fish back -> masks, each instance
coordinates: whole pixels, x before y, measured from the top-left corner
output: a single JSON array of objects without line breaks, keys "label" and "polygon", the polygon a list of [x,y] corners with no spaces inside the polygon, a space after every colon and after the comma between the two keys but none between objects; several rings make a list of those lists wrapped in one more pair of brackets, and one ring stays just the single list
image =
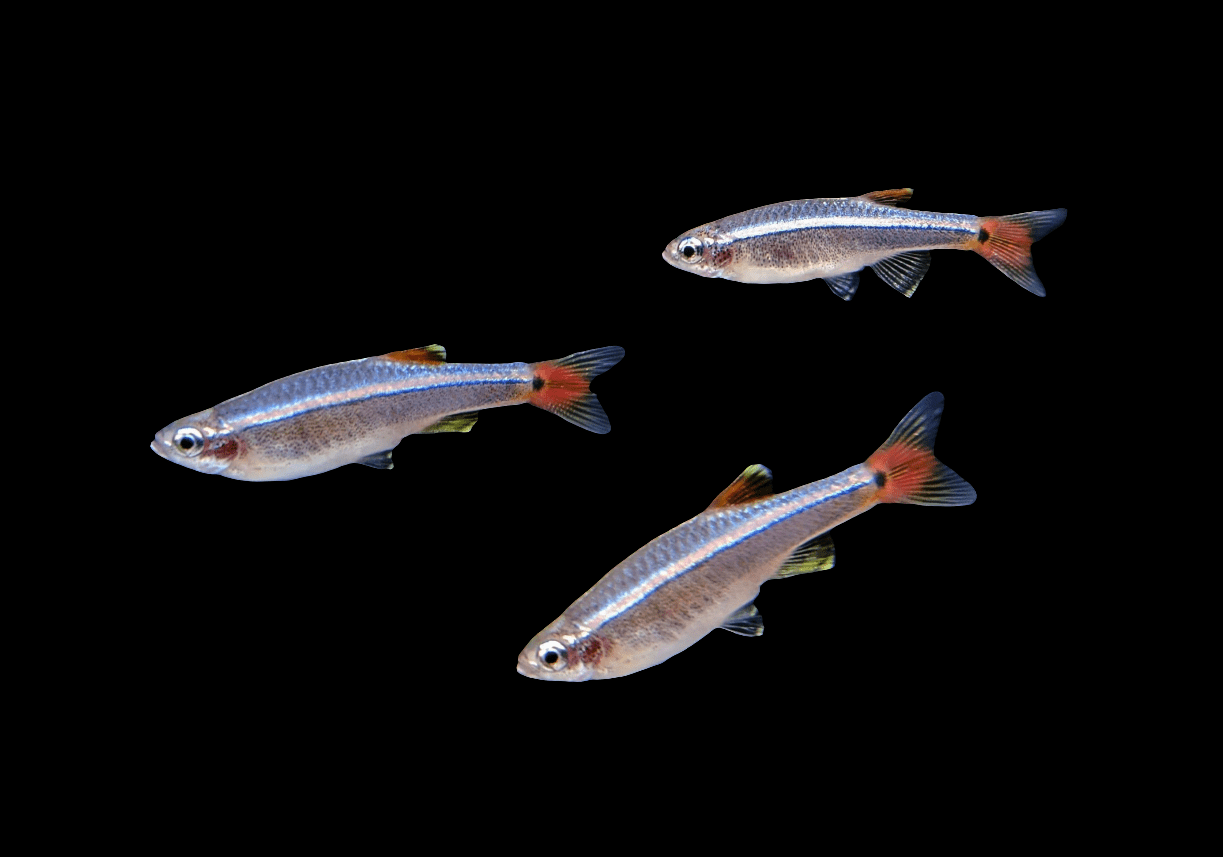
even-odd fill
[{"label": "fish back", "polygon": [[823,276],[827,277],[854,271],[901,252],[965,247],[977,234],[976,216],[908,210],[878,204],[862,198],[798,200],[770,205],[728,217],[716,224],[734,257],[724,276],[743,282],[796,282]]}]

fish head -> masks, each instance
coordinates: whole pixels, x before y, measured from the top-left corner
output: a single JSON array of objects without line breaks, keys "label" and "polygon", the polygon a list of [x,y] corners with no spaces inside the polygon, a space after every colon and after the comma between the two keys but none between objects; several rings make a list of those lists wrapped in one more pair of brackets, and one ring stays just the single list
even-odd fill
[{"label": "fish head", "polygon": [[228,468],[240,450],[240,444],[224,424],[218,420],[211,409],[206,411],[175,421],[156,434],[150,447],[163,458],[201,472],[211,474],[222,473]]},{"label": "fish head", "polygon": [[568,623],[561,619],[548,628],[536,635],[518,656],[517,671],[526,676],[537,679],[555,681],[584,681],[595,677],[598,661],[605,646],[597,636],[588,632],[573,633],[578,629],[567,627]]},{"label": "fish head", "polygon": [[711,224],[683,234],[668,244],[662,255],[665,261],[674,267],[708,277],[718,277],[722,275],[722,270],[731,255],[720,241],[716,227]]}]

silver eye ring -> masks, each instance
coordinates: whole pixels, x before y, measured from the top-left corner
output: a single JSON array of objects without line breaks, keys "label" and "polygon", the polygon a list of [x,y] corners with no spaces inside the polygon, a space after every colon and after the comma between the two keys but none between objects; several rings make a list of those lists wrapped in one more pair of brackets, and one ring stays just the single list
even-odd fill
[{"label": "silver eye ring", "polygon": [[538,652],[538,660],[543,667],[550,670],[561,670],[567,665],[567,649],[562,643],[555,641],[549,641],[540,645]]},{"label": "silver eye ring", "polygon": [[677,252],[682,260],[689,262],[696,262],[703,256],[703,244],[699,239],[693,238],[688,238],[679,242],[677,246]]},{"label": "silver eye ring", "polygon": [[204,445],[204,439],[202,435],[196,428],[186,427],[178,430],[174,435],[173,444],[177,451],[192,458],[202,452]]}]

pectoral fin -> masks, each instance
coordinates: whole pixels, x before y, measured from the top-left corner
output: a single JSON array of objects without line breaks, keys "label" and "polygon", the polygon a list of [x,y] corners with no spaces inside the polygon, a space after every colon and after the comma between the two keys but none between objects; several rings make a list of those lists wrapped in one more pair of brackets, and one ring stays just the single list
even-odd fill
[{"label": "pectoral fin", "polygon": [[736,611],[721,624],[721,628],[742,636],[757,637],[762,635],[764,629],[763,620],[754,604],[748,604]]},{"label": "pectoral fin", "polygon": [[384,451],[368,455],[358,460],[360,464],[377,469],[393,469],[392,454],[393,450],[388,449]]},{"label": "pectoral fin", "polygon": [[859,273],[855,271],[850,273],[834,277],[825,277],[823,278],[833,293],[842,299],[848,301],[854,296],[859,283]]}]

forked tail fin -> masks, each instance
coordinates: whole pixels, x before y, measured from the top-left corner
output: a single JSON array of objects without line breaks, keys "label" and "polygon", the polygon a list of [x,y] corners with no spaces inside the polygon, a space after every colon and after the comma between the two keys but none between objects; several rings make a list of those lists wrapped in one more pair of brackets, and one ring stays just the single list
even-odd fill
[{"label": "forked tail fin", "polygon": [[879,502],[942,506],[970,505],[976,498],[976,492],[969,484],[934,456],[933,447],[941,416],[944,400],[941,393],[935,392],[926,396],[905,416],[888,439],[865,463],[875,471]]},{"label": "forked tail fin", "polygon": [[589,431],[602,434],[610,431],[610,423],[597,398],[589,389],[590,381],[619,362],[624,355],[623,347],[611,346],[577,353],[558,360],[530,364],[534,372],[533,391],[528,401],[532,404],[549,411]]},{"label": "forked tail fin", "polygon": [[1008,277],[1036,295],[1044,296],[1046,292],[1033,267],[1031,253],[1031,245],[1062,224],[1066,217],[1066,208],[1022,213],[1007,216],[982,218],[978,233],[970,248],[985,258]]}]

